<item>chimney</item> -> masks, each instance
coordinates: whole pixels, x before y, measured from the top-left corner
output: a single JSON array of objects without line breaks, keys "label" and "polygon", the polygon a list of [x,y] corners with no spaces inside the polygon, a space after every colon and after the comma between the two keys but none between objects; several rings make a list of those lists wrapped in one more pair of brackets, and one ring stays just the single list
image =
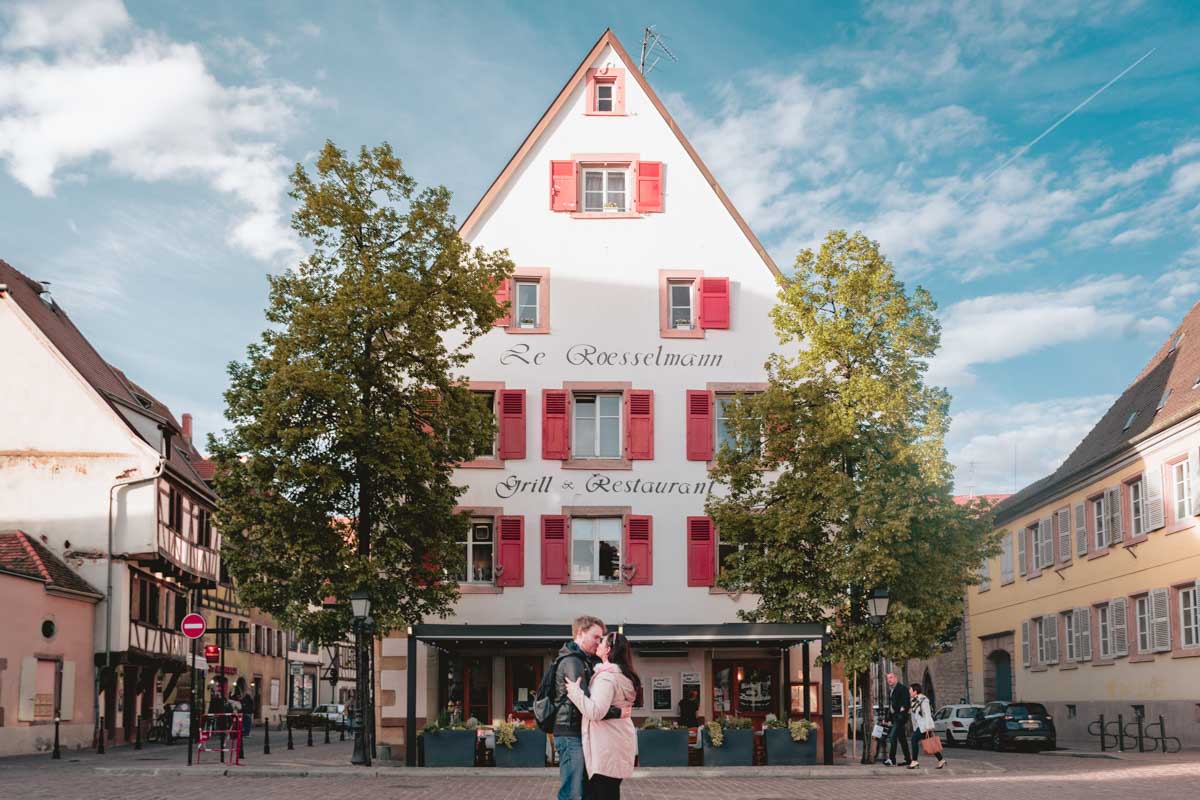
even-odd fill
[{"label": "chimney", "polygon": [[182,433],[185,440],[190,444],[192,439],[192,416],[189,412],[182,414]]}]

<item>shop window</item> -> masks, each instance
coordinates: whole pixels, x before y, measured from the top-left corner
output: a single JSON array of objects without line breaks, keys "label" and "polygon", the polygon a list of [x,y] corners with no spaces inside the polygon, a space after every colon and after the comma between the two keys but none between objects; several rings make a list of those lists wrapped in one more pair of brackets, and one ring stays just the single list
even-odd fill
[{"label": "shop window", "polygon": [[739,716],[762,717],[778,710],[777,681],[778,664],[771,661],[713,661],[713,708],[715,716]]},{"label": "shop window", "polygon": [[543,669],[541,656],[511,656],[507,659],[508,699],[507,714],[523,720],[533,719],[533,701],[542,677]]}]

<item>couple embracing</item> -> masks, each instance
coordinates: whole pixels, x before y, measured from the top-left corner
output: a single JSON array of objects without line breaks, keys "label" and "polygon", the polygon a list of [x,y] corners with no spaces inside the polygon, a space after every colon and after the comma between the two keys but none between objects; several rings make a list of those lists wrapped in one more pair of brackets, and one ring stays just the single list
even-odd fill
[{"label": "couple embracing", "polygon": [[555,660],[554,699],[557,706],[553,732],[560,768],[560,787],[557,800],[607,800],[619,798],[621,780],[632,775],[637,749],[636,733],[630,714],[640,687],[640,680],[632,665],[632,652],[628,639],[620,632],[608,632],[600,619],[583,615],[574,621],[572,627],[573,640],[564,645]]}]

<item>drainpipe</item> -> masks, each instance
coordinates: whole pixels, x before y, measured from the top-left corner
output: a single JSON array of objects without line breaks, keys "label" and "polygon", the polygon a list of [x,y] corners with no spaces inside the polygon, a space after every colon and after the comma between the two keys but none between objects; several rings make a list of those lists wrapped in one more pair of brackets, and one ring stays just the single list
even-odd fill
[{"label": "drainpipe", "polygon": [[[163,475],[166,462],[166,455],[160,458],[156,472],[149,477],[122,479],[112,484],[108,491],[106,568],[106,596],[105,672],[111,672],[111,641],[113,586],[112,566],[113,554],[113,536],[114,532],[113,515],[114,491],[120,488],[157,480]],[[98,669],[95,682],[96,686],[94,697],[94,713],[96,725],[99,726],[99,698],[101,682],[101,675]],[[98,736],[105,736],[105,731],[98,729]]]}]

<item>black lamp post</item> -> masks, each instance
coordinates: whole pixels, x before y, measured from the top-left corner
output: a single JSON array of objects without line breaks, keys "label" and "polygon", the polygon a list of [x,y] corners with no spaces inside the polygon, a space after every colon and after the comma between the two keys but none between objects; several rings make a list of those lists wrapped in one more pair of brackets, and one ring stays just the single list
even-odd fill
[{"label": "black lamp post", "polygon": [[352,611],[355,637],[356,689],[356,705],[357,709],[354,726],[354,747],[351,763],[355,765],[371,766],[371,760],[365,740],[366,684],[365,658],[363,644],[365,624],[370,613],[371,601],[365,589],[359,589],[352,593],[350,599]]},{"label": "black lamp post", "polygon": [[[884,682],[882,676],[882,628],[888,612],[890,603],[889,591],[887,587],[877,587],[869,593],[867,600],[870,622],[876,629],[880,663],[880,695],[877,699],[877,703],[881,709],[885,708],[887,701],[884,696]],[[866,726],[864,721],[864,749],[861,763],[866,764],[871,763],[869,741],[866,735]],[[864,708],[864,714],[871,713],[872,709]]]}]

